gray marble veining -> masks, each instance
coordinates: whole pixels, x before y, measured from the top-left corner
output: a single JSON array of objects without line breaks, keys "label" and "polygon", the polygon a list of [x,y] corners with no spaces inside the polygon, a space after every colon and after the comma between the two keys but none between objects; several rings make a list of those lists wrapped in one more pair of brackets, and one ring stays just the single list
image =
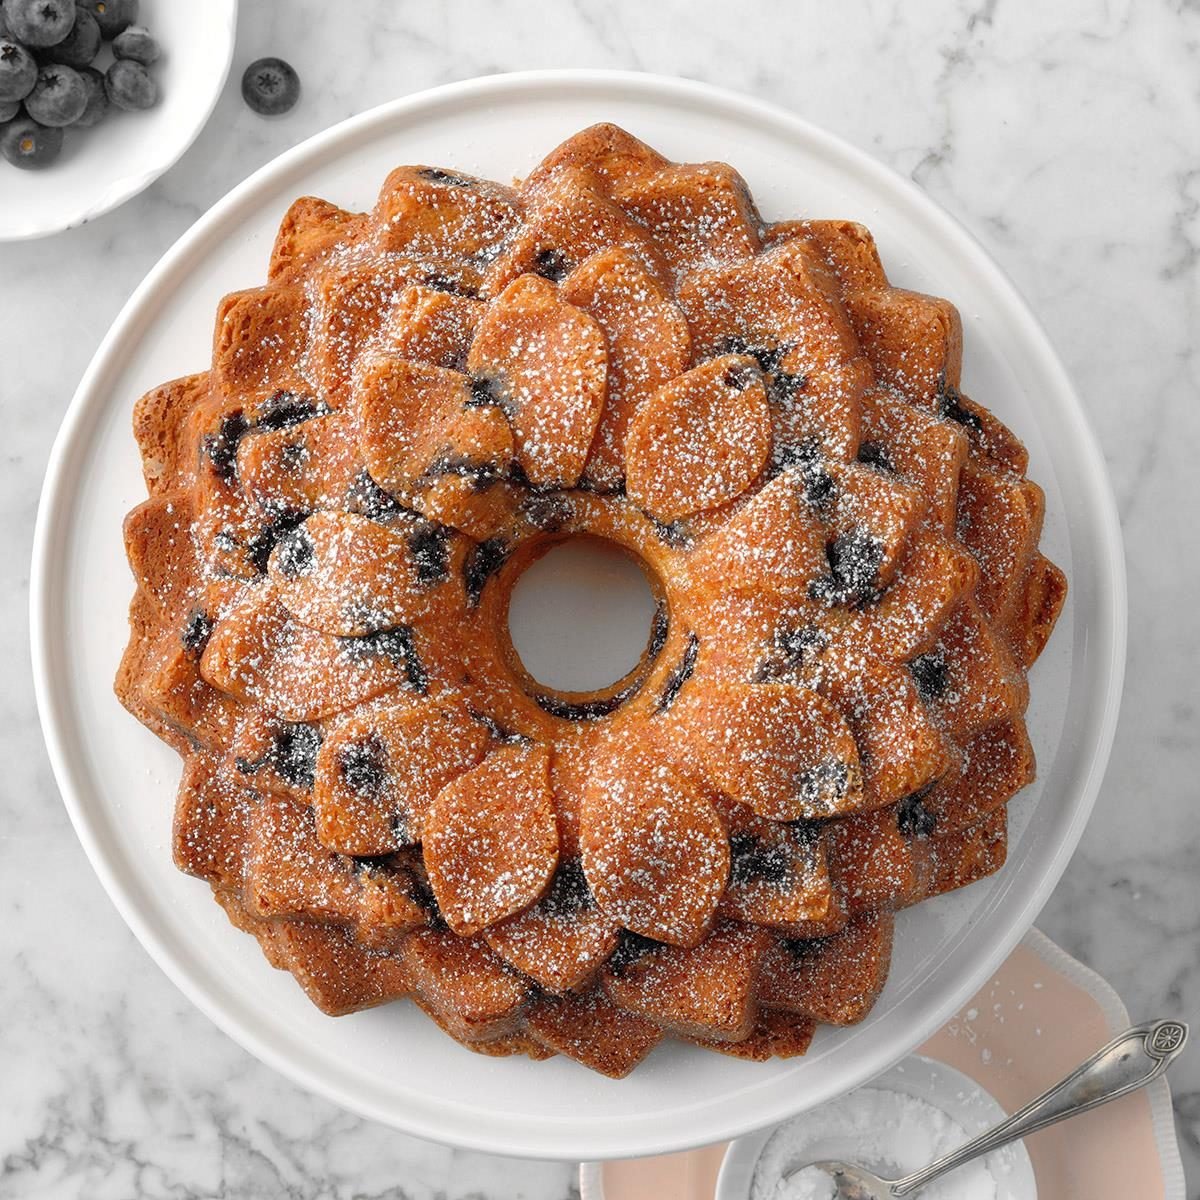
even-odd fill
[{"label": "gray marble veining", "polygon": [[[1135,1015],[1200,1015],[1200,827],[1196,779],[1200,771],[1200,562],[1195,553],[1200,496],[1200,8],[1194,0],[926,0],[861,0],[860,4],[614,0],[567,3],[359,0],[353,4],[244,0],[234,74],[211,124],[174,171],[116,213],[48,242],[0,246],[0,560],[0,660],[6,672],[0,714],[0,1197],[177,1198],[561,1198],[574,1194],[569,1166],[497,1160],[428,1145],[348,1116],[287,1084],[231,1043],[177,993],[134,941],[93,876],[56,796],[34,715],[27,651],[27,565],[38,491],[51,439],[81,372],[120,305],[159,255],[212,202],[257,166],[314,131],[401,93],[489,71],[562,66],[626,67],[699,78],[778,102],[856,143],[919,183],[979,235],[1033,303],[1072,373],[1105,450],[1124,524],[1130,577],[1131,633],[1126,701],[1106,787],[1080,850],[1039,923],[1054,939],[1108,977]],[[265,123],[242,107],[235,81],[248,60],[270,52],[290,58],[305,80],[304,100],[291,116]],[[1200,1197],[1200,1054],[1180,1062],[1173,1081],[1192,1198]]]}]

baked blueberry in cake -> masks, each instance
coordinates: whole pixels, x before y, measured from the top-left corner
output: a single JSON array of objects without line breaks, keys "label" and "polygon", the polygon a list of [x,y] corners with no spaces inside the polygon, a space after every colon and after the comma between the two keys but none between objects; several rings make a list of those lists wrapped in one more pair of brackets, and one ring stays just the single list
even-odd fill
[{"label": "baked blueberry in cake", "polygon": [[[845,220],[766,222],[731,166],[672,163],[621,129],[603,124],[571,137],[515,188],[429,165],[397,168],[367,214],[304,197],[284,217],[264,283],[220,302],[210,369],[155,389],[135,407],[149,498],[127,517],[126,543],[137,586],[117,691],[127,708],[185,758],[173,838],[177,866],[207,882],[231,919],[332,1015],[409,997],[451,1036],[486,1054],[566,1055],[609,1075],[625,1075],[665,1036],[754,1060],[804,1053],[816,1024],[862,1020],[886,981],[895,911],[999,870],[1006,855],[1006,803],[1033,778],[1026,673],[1045,645],[1065,596],[1064,575],[1038,551],[1044,503],[1018,438],[962,389],[960,319],[951,303],[890,286],[868,230]],[[639,561],[659,601],[642,662],[608,690],[559,693],[528,677],[507,634],[513,583],[549,547],[580,537],[605,539]]]}]

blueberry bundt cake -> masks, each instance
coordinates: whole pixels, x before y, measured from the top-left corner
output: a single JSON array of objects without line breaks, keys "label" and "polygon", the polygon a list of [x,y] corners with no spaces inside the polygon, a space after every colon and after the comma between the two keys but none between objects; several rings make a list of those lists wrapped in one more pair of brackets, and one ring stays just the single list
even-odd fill
[{"label": "blueberry bundt cake", "polygon": [[[595,126],[566,141],[515,188],[424,165],[393,171],[369,214],[301,198],[283,218],[264,286],[228,295],[218,308],[212,368],[149,392],[133,415],[150,498],[128,516],[124,536],[137,587],[117,690],[126,707],[185,758],[173,833],[177,866],[208,883],[227,915],[331,1015],[409,997],[451,1036],[484,1054],[566,1055],[614,1077],[626,1073],[667,1034],[750,1060],[804,1053],[816,1023],[851,1024],[867,1014],[888,973],[894,911],[994,872],[1006,858],[1006,802],[1033,777],[1025,672],[1043,648],[1066,593],[1062,573],[1037,551],[1044,503],[1017,437],[960,389],[961,327],[951,303],[890,286],[867,229],[846,221],[764,222],[741,178],[727,164],[674,164],[615,126]],[[612,542],[643,565],[659,603],[640,664],[609,689],[557,692],[527,674],[507,636],[508,599],[521,572],[552,545],[579,536]]]}]

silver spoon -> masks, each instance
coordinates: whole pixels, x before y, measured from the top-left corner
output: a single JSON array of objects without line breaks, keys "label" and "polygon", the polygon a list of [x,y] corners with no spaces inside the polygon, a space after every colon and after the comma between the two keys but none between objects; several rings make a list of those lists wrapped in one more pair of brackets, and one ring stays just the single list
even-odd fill
[{"label": "silver spoon", "polygon": [[883,1180],[860,1166],[838,1161],[826,1161],[799,1165],[783,1174],[784,1182],[803,1170],[818,1169],[830,1176],[837,1186],[836,1200],[887,1200],[914,1195],[928,1183],[981,1156],[1053,1124],[1088,1111],[1133,1092],[1158,1078],[1183,1049],[1189,1033],[1187,1024],[1171,1020],[1161,1020],[1130,1029],[1113,1040],[1051,1089],[999,1124],[921,1170],[897,1180]]}]

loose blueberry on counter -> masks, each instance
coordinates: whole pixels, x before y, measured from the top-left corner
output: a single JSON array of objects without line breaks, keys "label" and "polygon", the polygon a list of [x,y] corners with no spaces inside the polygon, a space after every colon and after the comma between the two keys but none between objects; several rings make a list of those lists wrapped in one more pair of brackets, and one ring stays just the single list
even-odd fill
[{"label": "loose blueberry on counter", "polygon": [[82,114],[74,123],[76,127],[90,128],[99,123],[107,114],[110,106],[104,82],[104,75],[93,67],[85,67],[80,73],[88,94],[87,106]]},{"label": "loose blueberry on counter", "polygon": [[115,58],[135,61],[147,66],[157,61],[161,53],[160,46],[145,27],[134,25],[129,27],[113,40],[112,47]]},{"label": "loose blueberry on counter", "polygon": [[111,103],[117,107],[129,111],[149,109],[158,101],[158,86],[143,64],[127,59],[117,59],[108,70],[105,76],[106,93]]},{"label": "loose blueberry on counter", "polygon": [[99,26],[94,17],[84,9],[78,9],[75,23],[69,35],[60,43],[44,51],[43,56],[45,61],[61,64],[78,69],[85,67],[92,63],[99,53],[103,41]]},{"label": "loose blueberry on counter", "polygon": [[76,20],[76,9],[74,0],[3,0],[3,11],[10,35],[31,48],[47,48],[58,44],[69,35]]},{"label": "loose blueberry on counter", "polygon": [[89,12],[96,20],[105,39],[114,39],[137,20],[139,9],[139,0],[77,0],[78,6]]},{"label": "loose blueberry on counter", "polygon": [[0,101],[21,101],[33,90],[38,78],[37,62],[26,48],[15,41],[6,38],[0,41]]},{"label": "loose blueberry on counter", "polygon": [[294,68],[284,60],[274,57],[258,59],[246,69],[242,79],[242,95],[247,105],[259,115],[273,116],[281,115],[293,109],[300,95],[300,80]]},{"label": "loose blueberry on counter", "polygon": [[34,89],[24,101],[27,114],[41,125],[52,127],[63,127],[73,124],[84,112],[87,106],[88,91],[81,76],[71,67],[55,65],[41,67]]},{"label": "loose blueberry on counter", "polygon": [[10,164],[23,169],[33,170],[45,168],[55,161],[61,152],[63,141],[63,132],[61,128],[45,127],[26,117],[13,120],[0,131],[0,152]]},{"label": "loose blueberry on counter", "polygon": [[0,125],[12,120],[21,111],[21,102],[17,100],[9,101],[0,100]]}]

